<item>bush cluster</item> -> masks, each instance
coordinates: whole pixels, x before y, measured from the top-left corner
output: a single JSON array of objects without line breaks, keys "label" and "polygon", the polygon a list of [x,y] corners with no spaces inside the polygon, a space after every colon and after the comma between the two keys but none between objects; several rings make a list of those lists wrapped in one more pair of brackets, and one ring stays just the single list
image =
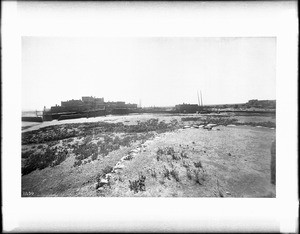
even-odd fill
[{"label": "bush cluster", "polygon": [[36,154],[31,154],[27,159],[25,163],[24,167],[22,167],[22,175],[24,175],[28,174],[37,169],[41,170],[49,166],[53,167],[60,164],[61,163],[67,158],[68,152],[67,150],[62,151],[48,147],[44,153]]},{"label": "bush cluster", "polygon": [[118,136],[114,137],[108,136],[110,135],[105,135],[103,136],[103,140],[100,140],[96,143],[89,142],[93,139],[92,138],[88,136],[88,140],[84,139],[83,144],[79,145],[73,145],[73,151],[76,155],[75,159],[77,160],[74,164],[74,166],[78,166],[82,164],[78,162],[77,162],[85,159],[91,156],[91,160],[96,160],[98,157],[98,155],[102,155],[103,157],[107,156],[110,152],[117,150],[122,146],[126,147],[131,145],[131,143],[136,142],[134,141],[146,139],[152,136],[153,134],[148,133],[146,134],[134,134],[128,135],[124,137],[123,138]]},{"label": "bush cluster", "polygon": [[97,145],[93,143],[88,143],[90,144],[82,144],[80,145],[76,148],[73,151],[76,156],[75,157],[76,160],[83,160],[95,154],[98,155],[98,147]]},{"label": "bush cluster", "polygon": [[180,181],[179,176],[179,172],[174,168],[173,168],[170,173],[174,179],[178,182]]},{"label": "bush cluster", "polygon": [[203,168],[201,161],[197,161],[199,162],[194,162],[195,167],[198,168]]},{"label": "bush cluster", "polygon": [[147,176],[145,176],[141,174],[140,173],[138,181],[137,179],[133,181],[129,180],[129,187],[132,192],[133,189],[134,193],[138,193],[140,191],[146,191],[145,183],[146,177]]},{"label": "bush cluster", "polygon": [[65,139],[75,137],[80,133],[76,130],[67,131],[66,129],[61,126],[50,126],[48,127],[42,128],[38,130],[31,131],[22,133],[22,144],[32,144],[43,143],[51,141],[56,141]]},{"label": "bush cluster", "polygon": [[100,134],[117,132],[124,133],[144,133],[153,131],[162,132],[170,131],[176,129],[178,124],[177,120],[166,123],[163,121],[158,122],[158,119],[150,119],[144,122],[140,122],[135,125],[125,125],[122,123],[113,123],[101,122],[85,123],[67,124],[47,127],[32,131],[22,133],[22,144],[45,143],[45,142],[54,141],[75,137],[83,136],[83,137]]},{"label": "bush cluster", "polygon": [[33,153],[34,155],[34,151],[33,150],[30,150],[22,152],[22,158],[25,159],[29,158]]},{"label": "bush cluster", "polygon": [[170,180],[171,179],[170,176],[171,174],[169,169],[164,166],[163,174],[164,178],[166,178]]},{"label": "bush cluster", "polygon": [[172,159],[175,160],[180,160],[181,158],[181,156],[177,153],[175,151],[173,147],[166,147],[164,148],[158,148],[157,152],[156,153],[156,157],[157,161],[159,161],[163,159],[163,155],[168,155],[172,156]]}]

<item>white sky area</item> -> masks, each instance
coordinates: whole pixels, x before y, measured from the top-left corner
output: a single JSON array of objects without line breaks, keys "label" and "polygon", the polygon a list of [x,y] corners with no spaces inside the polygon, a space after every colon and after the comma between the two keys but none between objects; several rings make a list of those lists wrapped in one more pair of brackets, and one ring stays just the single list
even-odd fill
[{"label": "white sky area", "polygon": [[122,101],[139,104],[140,99],[143,107],[150,106],[172,106],[183,103],[198,104],[197,92],[201,90],[204,105],[209,104],[244,103],[251,99],[276,99],[275,87],[276,73],[276,37],[248,38],[212,38],[190,37],[120,37],[110,38],[100,37],[96,38],[78,37],[22,37],[22,110],[41,110],[44,105],[48,108],[63,101],[73,99],[80,99],[84,96],[104,97],[104,101]]}]

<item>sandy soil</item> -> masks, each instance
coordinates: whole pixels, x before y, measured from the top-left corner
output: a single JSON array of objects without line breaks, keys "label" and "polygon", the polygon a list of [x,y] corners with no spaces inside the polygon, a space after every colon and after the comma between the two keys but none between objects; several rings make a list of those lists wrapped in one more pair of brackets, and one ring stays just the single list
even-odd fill
[{"label": "sandy soil", "polygon": [[[96,160],[74,167],[75,156],[70,146],[79,140],[75,137],[68,141],[62,140],[55,142],[54,146],[60,146],[69,151],[66,160],[56,166],[34,171],[22,176],[22,196],[90,196],[129,197],[133,196],[168,197],[274,197],[276,193],[275,186],[270,183],[270,146],[276,135],[274,129],[262,127],[238,126],[217,126],[209,130],[201,128],[181,128],[187,123],[181,123],[177,130],[159,134],[155,133],[144,142],[138,140],[129,146],[124,146],[111,152],[105,157],[99,156]],[[126,124],[135,124],[139,121],[144,121],[153,117],[153,115],[131,116],[115,117],[105,119],[112,122],[122,122]],[[46,146],[50,143],[22,145],[22,151],[31,150],[37,151],[40,145]],[[107,166],[116,167],[113,171],[102,175],[100,185],[97,176]],[[177,118],[179,122],[182,116],[164,116],[158,118],[167,122]],[[141,186],[135,192],[129,184],[135,181]],[[128,155],[132,156],[127,160],[123,158]],[[144,182],[140,179],[145,176]]]}]

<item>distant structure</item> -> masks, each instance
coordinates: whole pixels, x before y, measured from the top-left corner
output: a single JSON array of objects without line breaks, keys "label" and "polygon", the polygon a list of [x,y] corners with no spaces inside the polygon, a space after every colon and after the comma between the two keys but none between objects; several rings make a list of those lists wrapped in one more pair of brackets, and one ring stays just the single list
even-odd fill
[{"label": "distant structure", "polygon": [[275,109],[276,107],[276,100],[263,100],[253,99],[251,100],[250,100],[245,104],[247,108],[253,107],[254,108],[262,108]]},{"label": "distant structure", "polygon": [[214,111],[227,112],[229,111],[234,112],[238,112],[267,113],[276,113],[276,100],[264,100],[252,99],[245,103],[226,104],[208,105],[205,106],[207,110]]},{"label": "distant structure", "polygon": [[111,102],[105,102],[103,96],[102,98],[98,98],[90,96],[83,96],[81,100],[74,100],[74,99],[66,101],[61,101],[61,105],[52,106],[48,112],[44,106],[43,119],[46,121],[56,119],[60,120],[65,119],[80,118],[85,117],[89,118],[90,117],[103,116],[109,114],[128,114],[136,109],[137,109],[137,104],[127,104],[123,101]]},{"label": "distant structure", "polygon": [[197,104],[187,104],[183,103],[183,104],[176,105],[175,107],[175,111],[181,113],[197,113],[197,112],[201,111],[201,107]]},{"label": "distant structure", "polygon": [[[196,104],[188,104],[182,103],[184,104],[175,105],[175,112],[180,113],[199,113],[204,111],[202,99],[202,93],[200,89],[200,96],[199,98],[199,93],[197,90],[198,105]],[[201,100],[200,98],[201,96]]]}]

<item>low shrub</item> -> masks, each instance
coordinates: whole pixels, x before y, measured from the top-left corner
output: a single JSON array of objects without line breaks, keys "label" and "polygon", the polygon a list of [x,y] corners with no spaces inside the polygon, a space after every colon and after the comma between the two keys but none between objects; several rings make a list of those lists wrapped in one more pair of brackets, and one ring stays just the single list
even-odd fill
[{"label": "low shrub", "polygon": [[195,167],[198,168],[203,168],[203,166],[201,162],[202,161],[197,161],[199,162],[194,162]]},{"label": "low shrub", "polygon": [[172,154],[172,159],[175,160],[180,160],[181,159],[180,155],[176,154],[178,153],[173,153],[175,154]]},{"label": "low shrub", "polygon": [[171,175],[169,169],[164,166],[163,174],[164,178],[166,178],[170,180],[171,179],[170,176]]},{"label": "low shrub", "polygon": [[152,177],[156,179],[157,178],[157,174],[155,170],[156,169],[150,169],[150,173],[151,177]]},{"label": "low shrub", "polygon": [[190,169],[188,167],[187,170],[187,178],[190,180],[192,180],[192,173]]},{"label": "low shrub", "polygon": [[185,160],[183,160],[183,167],[187,168],[191,168],[189,167],[191,166],[189,162]]},{"label": "low shrub", "polygon": [[91,159],[93,161],[97,159],[98,158],[98,154],[97,153],[93,153]]},{"label": "low shrub", "polygon": [[93,160],[95,160],[97,158],[98,152],[98,148],[96,144],[94,143],[90,143],[88,144],[82,144],[75,148],[73,151],[76,156],[75,157],[76,160],[83,160],[91,156],[95,155]]},{"label": "low shrub", "polygon": [[188,158],[187,153],[183,151],[180,153],[180,154],[182,158]]},{"label": "low shrub", "polygon": [[175,168],[173,169],[172,169],[170,173],[174,179],[178,182],[180,181],[179,177],[179,173]]},{"label": "low shrub", "polygon": [[204,171],[198,170],[200,169],[195,169],[194,171],[195,175],[195,179],[196,183],[200,184],[201,186],[205,180],[205,176],[203,172]]},{"label": "low shrub", "polygon": [[106,174],[110,173],[113,169],[113,167],[111,166],[106,166],[103,170],[102,168],[102,173],[105,174]]},{"label": "low shrub", "polygon": [[61,152],[58,153],[55,159],[51,164],[50,166],[53,167],[60,164],[62,162],[67,158],[68,152],[66,149],[65,151]]},{"label": "low shrub", "polygon": [[80,166],[82,163],[82,161],[80,160],[76,160],[78,161],[75,161],[73,166],[76,167],[76,166]]},{"label": "low shrub", "polygon": [[37,169],[41,170],[49,166],[53,167],[54,166],[58,165],[64,161],[67,157],[68,153],[68,151],[61,151],[57,152],[57,149],[51,149],[51,147],[48,147],[44,153],[43,152],[38,154],[32,154],[26,158],[25,164],[22,168],[22,175],[24,175],[28,174]]},{"label": "low shrub", "polygon": [[170,155],[172,155],[172,157],[175,153],[175,151],[173,147],[166,147],[165,152],[165,154]]},{"label": "low shrub", "polygon": [[133,181],[129,180],[129,187],[132,192],[133,189],[134,193],[138,193],[140,191],[146,191],[145,183],[146,177],[147,176],[145,176],[141,174],[140,173],[138,181],[137,179]]},{"label": "low shrub", "polygon": [[33,150],[29,150],[29,151],[22,152],[22,158],[25,159],[29,158],[33,153],[34,155],[34,151]]}]

